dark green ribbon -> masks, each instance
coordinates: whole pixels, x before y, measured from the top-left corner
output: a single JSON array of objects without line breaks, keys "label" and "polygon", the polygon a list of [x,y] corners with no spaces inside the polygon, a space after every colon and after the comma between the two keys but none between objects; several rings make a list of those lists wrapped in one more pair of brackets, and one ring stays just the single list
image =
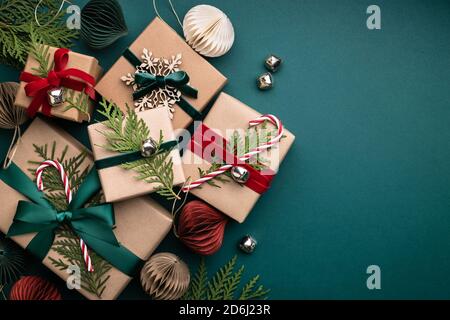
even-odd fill
[{"label": "dark green ribbon", "polygon": [[160,76],[145,72],[135,73],[135,82],[138,86],[140,88],[133,93],[133,99],[136,100],[141,98],[150,93],[154,90],[158,88],[164,88],[166,85],[172,87],[176,88],[184,94],[196,98],[197,96],[197,90],[186,84],[189,82],[189,77],[187,73],[183,71],[178,71],[170,74],[166,76]]},{"label": "dark green ribbon", "polygon": [[39,191],[35,185],[13,162],[8,169],[0,171],[0,179],[9,186],[22,194],[33,202],[19,201],[14,219],[7,233],[8,237],[17,236],[32,233],[37,233],[28,245],[26,249],[42,260],[46,257],[54,241],[56,231],[63,223],[69,225],[78,237],[84,240],[87,246],[112,265],[127,275],[132,276],[137,272],[143,261],[126,248],[120,245],[112,230],[115,224],[114,212],[112,204],[103,204],[98,206],[83,208],[84,204],[100,189],[100,182],[96,171],[92,170],[84,180],[67,211],[57,212],[54,208],[44,197],[44,193]]},{"label": "dark green ribbon", "polygon": [[[182,94],[193,98],[197,98],[198,92],[197,90],[188,85],[189,77],[187,73],[183,71],[177,71],[165,76],[156,75],[146,72],[135,73],[135,82],[138,86],[138,88],[133,94],[133,100],[139,99],[150,93],[157,88],[164,88],[166,85],[178,89]],[[202,114],[197,110],[187,101],[181,96],[178,104],[182,110],[186,112],[189,116],[195,120],[202,120]],[[141,61],[127,48],[123,54],[123,55],[129,62],[131,64],[136,67],[141,65]]]},{"label": "dark green ribbon", "polygon": [[[118,166],[127,163],[129,163],[140,160],[145,159],[142,155],[140,151],[135,151],[137,152],[132,152],[120,154],[116,156],[111,157],[95,161],[95,165],[98,170],[106,169],[112,167]],[[163,151],[170,151],[179,144],[174,140],[172,141],[165,142],[160,145],[158,150],[156,154],[157,154]]]}]

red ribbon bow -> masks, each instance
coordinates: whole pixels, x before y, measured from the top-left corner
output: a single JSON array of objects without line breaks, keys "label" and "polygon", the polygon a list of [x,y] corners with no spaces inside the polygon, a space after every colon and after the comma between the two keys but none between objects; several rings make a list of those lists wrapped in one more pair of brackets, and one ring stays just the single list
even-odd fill
[{"label": "red ribbon bow", "polygon": [[39,77],[28,72],[22,72],[20,76],[20,81],[28,82],[25,88],[26,96],[34,98],[27,110],[27,115],[32,118],[33,118],[42,106],[41,112],[47,116],[51,116],[51,107],[48,101],[48,91],[58,87],[62,87],[81,92],[85,92],[91,99],[95,100],[95,91],[93,87],[95,86],[95,78],[89,74],[81,70],[73,68],[66,69],[69,59],[69,54],[70,50],[63,48],[59,48],[54,55],[54,69],[49,72],[46,78]]}]

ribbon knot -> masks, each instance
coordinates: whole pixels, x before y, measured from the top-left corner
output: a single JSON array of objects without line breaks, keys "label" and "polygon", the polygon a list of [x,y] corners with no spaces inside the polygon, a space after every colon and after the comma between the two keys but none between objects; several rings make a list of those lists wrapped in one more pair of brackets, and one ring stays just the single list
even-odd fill
[{"label": "ribbon knot", "polygon": [[156,83],[158,87],[165,87],[166,85],[166,78],[163,76],[156,76]]},{"label": "ribbon knot", "polygon": [[56,220],[60,223],[67,222],[71,221],[72,217],[72,212],[68,211],[62,211],[64,212],[60,212],[56,213]]},{"label": "ribbon knot", "polygon": [[48,73],[47,78],[48,82],[51,87],[59,87],[61,83],[61,79],[58,75],[56,71],[52,70]]}]

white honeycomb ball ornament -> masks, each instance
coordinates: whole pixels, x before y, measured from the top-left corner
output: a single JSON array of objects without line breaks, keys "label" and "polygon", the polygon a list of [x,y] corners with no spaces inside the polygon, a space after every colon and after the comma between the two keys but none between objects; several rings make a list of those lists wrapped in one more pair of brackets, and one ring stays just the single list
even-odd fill
[{"label": "white honeycomb ball ornament", "polygon": [[235,38],[233,25],[227,16],[222,11],[215,7],[208,5],[198,5],[189,10],[184,18],[183,25],[184,36],[188,44],[195,50],[202,55],[208,57],[218,57],[227,53],[232,47]]}]

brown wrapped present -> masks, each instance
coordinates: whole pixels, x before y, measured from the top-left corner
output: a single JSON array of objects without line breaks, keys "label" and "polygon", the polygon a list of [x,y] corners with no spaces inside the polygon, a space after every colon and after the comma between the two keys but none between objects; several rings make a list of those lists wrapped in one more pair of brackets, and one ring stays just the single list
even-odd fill
[{"label": "brown wrapped present", "polygon": [[[217,170],[221,165],[226,163],[234,165],[233,169],[229,170],[196,188],[191,190],[192,194],[207,202],[240,223],[244,221],[261,195],[267,190],[273,177],[278,169],[279,164],[284,158],[295,140],[295,135],[284,129],[283,138],[269,150],[266,150],[259,154],[258,158],[251,158],[258,160],[251,166],[239,166],[238,158],[250,150],[267,142],[266,138],[270,135],[272,137],[276,135],[275,127],[271,123],[266,123],[249,130],[249,121],[258,118],[262,115],[240,101],[222,92],[202,125],[198,126],[183,156],[183,167],[186,177],[190,177],[194,182]],[[240,172],[242,168],[247,170]]]},{"label": "brown wrapped present", "polygon": [[[16,166],[32,180],[34,176],[34,172],[41,162],[52,157],[62,163],[76,188],[80,176],[84,177],[83,172],[92,166],[92,157],[84,147],[69,134],[37,117],[23,136],[18,148],[12,167]],[[80,249],[78,239],[71,230],[62,229],[56,233],[55,241],[43,260],[43,264],[67,282],[70,276],[66,268],[74,265],[81,269],[81,289],[77,290],[89,299],[101,299],[108,300],[117,298],[131,280],[130,276],[123,273],[105,261],[88,247],[89,253],[92,259],[94,269],[93,273],[86,273],[80,250],[80,261],[69,261],[64,253]],[[114,204],[115,224],[113,231],[119,243],[137,257],[143,260],[147,259],[171,229],[172,221],[171,215],[164,209],[148,197],[142,197]],[[7,233],[10,229],[20,200],[28,200],[25,196],[6,184],[4,180],[0,180],[0,200],[2,204],[2,210],[0,214],[0,231]],[[45,175],[44,171],[44,186],[49,183],[48,189],[44,190],[56,210],[65,200],[62,185],[54,190],[55,186],[49,181],[51,177]],[[25,249],[30,243],[37,233],[30,233],[11,237],[11,238]],[[61,238],[68,241],[61,245]],[[58,182],[58,173],[54,171]]]},{"label": "brown wrapped present", "polygon": [[[155,18],[150,24],[134,42],[126,52],[111,68],[97,85],[96,90],[106,99],[119,105],[125,111],[125,105],[134,106],[139,111],[162,106],[168,106],[169,117],[173,118],[173,125],[174,129],[186,128],[191,122],[193,118],[196,119],[207,104],[226,84],[227,79],[209,63],[192,49],[174,30],[159,18]],[[133,99],[133,93],[137,88],[135,78],[135,72],[143,72],[156,76],[169,76],[178,71],[185,72],[189,80],[188,85],[184,81],[185,77],[179,73],[179,86],[175,85],[168,80],[161,85],[161,81],[157,79],[142,79],[142,87],[150,88],[139,98]],[[194,87],[197,91],[197,98],[192,90]]]},{"label": "brown wrapped present", "polygon": [[[141,154],[141,150],[128,150],[128,153],[122,153],[109,149],[110,144],[105,133],[108,134],[111,130],[106,126],[106,122],[101,123],[90,125],[88,129],[89,136],[100,179],[105,196],[106,202],[115,202],[158,191],[159,193],[163,185],[166,191],[176,196],[173,192],[172,187],[184,183],[185,179],[181,162],[180,154],[176,148],[168,151],[167,159],[158,163],[159,158],[155,157],[145,159]],[[130,112],[137,115],[137,119],[142,119],[148,128],[150,133],[150,138],[156,142],[159,141],[161,133],[165,143],[174,142],[176,138],[173,130],[171,121],[167,116],[167,108],[163,107],[152,109],[135,114],[133,110],[128,110],[128,115],[123,122],[130,120]],[[145,162],[141,167],[136,167],[128,165],[131,168],[124,168],[127,164],[138,163],[149,159],[148,166]],[[130,139],[134,139],[140,135],[136,130],[132,130]],[[131,159],[126,155],[135,154],[137,158]],[[125,156],[125,160],[121,161],[121,156]],[[123,123],[124,128],[128,123]],[[143,140],[149,138],[143,136]],[[142,140],[136,144],[141,144]],[[172,165],[172,169],[167,167]]]},{"label": "brown wrapped present", "polygon": [[94,87],[102,72],[102,68],[99,65],[98,60],[93,57],[81,54],[64,49],[60,49],[52,47],[44,47],[48,49],[48,66],[41,66],[33,54],[29,54],[27,62],[20,78],[20,87],[16,96],[15,104],[19,107],[26,108],[29,116],[33,118],[38,111],[43,114],[77,122],[89,121],[93,110],[95,95]]}]

